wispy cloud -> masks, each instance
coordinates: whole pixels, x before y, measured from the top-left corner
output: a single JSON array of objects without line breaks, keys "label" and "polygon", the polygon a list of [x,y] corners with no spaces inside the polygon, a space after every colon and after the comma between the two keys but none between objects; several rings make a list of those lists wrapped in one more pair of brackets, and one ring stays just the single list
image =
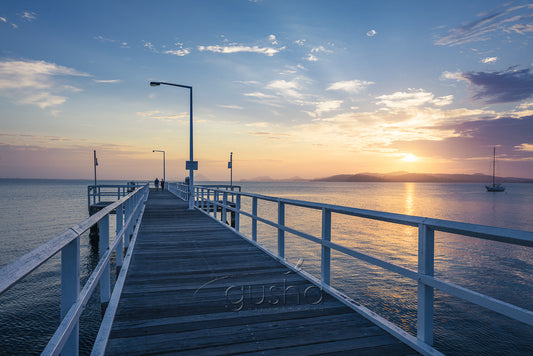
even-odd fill
[{"label": "wispy cloud", "polygon": [[37,15],[35,12],[25,11],[19,15],[24,20],[28,22],[32,22],[37,19]]},{"label": "wispy cloud", "polygon": [[18,25],[9,21],[8,20],[6,17],[0,17],[0,22],[4,23],[11,26],[12,27],[16,29],[18,28]]},{"label": "wispy cloud", "polygon": [[487,103],[504,103],[515,102],[527,99],[533,96],[533,75],[528,67],[522,70],[510,69],[505,71],[493,72],[471,72],[463,73],[461,77],[475,87],[476,93],[473,99],[480,100],[486,100]]},{"label": "wispy cloud", "polygon": [[297,80],[285,81],[287,80],[275,80],[268,83],[267,88],[276,92],[280,95],[285,95],[296,98],[302,98],[303,94],[299,92],[300,86]]},{"label": "wispy cloud", "polygon": [[451,95],[440,97],[435,97],[433,93],[427,92],[422,89],[414,90],[416,89],[410,89],[406,92],[396,92],[392,94],[378,96],[378,105],[383,105],[388,108],[393,109],[404,109],[418,107],[425,105],[445,106],[451,104],[453,100],[453,95]]},{"label": "wispy cloud", "polygon": [[139,112],[135,113],[144,119],[153,120],[157,120],[165,122],[177,122],[185,124],[188,123],[189,115],[188,113],[174,114],[169,114],[156,110],[151,111]]},{"label": "wispy cloud", "polygon": [[218,105],[218,107],[226,109],[243,110],[244,108],[242,106],[234,105]]},{"label": "wispy cloud", "polygon": [[471,120],[456,124],[451,127],[442,126],[446,130],[453,128],[453,133],[438,140],[432,140],[420,139],[408,141],[400,140],[391,143],[391,146],[403,151],[409,151],[415,154],[419,153],[427,157],[445,157],[449,159],[472,159],[472,157],[480,157],[482,161],[488,162],[488,157],[495,142],[499,144],[498,152],[507,160],[522,161],[533,161],[533,141],[530,133],[533,132],[533,116],[516,118],[503,116],[495,118]]},{"label": "wispy cloud", "polygon": [[105,80],[101,80],[93,79],[93,82],[98,83],[118,83],[122,81],[118,79]]},{"label": "wispy cloud", "polygon": [[526,143],[522,143],[514,148],[520,151],[526,151],[533,152],[533,143],[531,144]]},{"label": "wispy cloud", "polygon": [[324,46],[318,46],[312,48],[305,58],[308,61],[314,62],[318,61],[318,59],[316,55],[319,53],[331,53],[334,51],[325,48]]},{"label": "wispy cloud", "polygon": [[95,36],[92,38],[101,42],[108,43],[113,43],[117,42],[116,40],[109,38],[107,38],[101,35],[97,35],[99,36]]},{"label": "wispy cloud", "polygon": [[486,64],[489,63],[493,63],[497,61],[498,59],[498,57],[486,57],[481,60],[481,62]]},{"label": "wispy cloud", "polygon": [[421,104],[431,102],[430,96],[405,106],[395,105],[394,109],[363,112],[355,112],[339,111],[334,115],[316,119],[309,123],[296,126],[291,130],[285,130],[291,132],[295,140],[302,142],[316,143],[316,139],[320,136],[320,143],[327,145],[341,146],[347,150],[354,150],[360,152],[380,152],[384,150],[391,152],[401,152],[391,143],[400,142],[410,142],[422,140],[428,141],[437,141],[461,135],[455,131],[455,127],[465,122],[477,120],[481,117],[494,118],[494,112],[484,110],[456,109],[447,109],[443,106]]},{"label": "wispy cloud", "polygon": [[533,32],[533,24],[516,24],[512,26],[505,29],[504,30],[505,32],[510,33],[517,33],[523,35],[527,32]]},{"label": "wispy cloud", "polygon": [[153,44],[149,41],[143,41],[143,47],[153,52],[158,52]]},{"label": "wispy cloud", "polygon": [[90,75],[86,73],[78,71],[74,69],[43,61],[27,60],[6,60],[0,62],[0,95],[8,98],[19,104],[35,105],[43,109],[48,107],[60,105],[66,101],[67,97],[59,93],[82,91],[82,90],[69,84],[64,83],[58,78],[69,77],[89,77]]},{"label": "wispy cloud", "polygon": [[463,80],[461,71],[452,72],[446,71],[444,71],[441,75],[440,79],[443,80]]},{"label": "wispy cloud", "polygon": [[207,51],[215,53],[227,54],[231,54],[244,52],[253,53],[264,54],[268,56],[273,56],[281,51],[285,49],[285,47],[276,48],[272,47],[268,47],[250,46],[234,44],[223,46],[219,45],[209,46],[198,46],[198,51]]},{"label": "wispy cloud", "polygon": [[186,48],[185,49],[169,50],[164,51],[163,53],[168,54],[169,54],[182,57],[183,56],[185,56],[191,53],[190,50],[191,49]]},{"label": "wispy cloud", "polygon": [[103,43],[120,43],[120,47],[123,48],[129,48],[128,43],[126,42],[113,39],[105,37],[101,35],[97,35],[99,36],[95,36],[92,38]]},{"label": "wispy cloud", "polygon": [[335,110],[339,108],[343,102],[342,100],[326,100],[328,101],[323,101],[316,103],[316,108],[315,112],[317,116],[319,116],[323,113],[325,112],[329,112]]},{"label": "wispy cloud", "polygon": [[330,86],[325,90],[338,90],[345,91],[349,93],[356,93],[361,91],[365,89],[369,85],[374,84],[374,82],[368,81],[355,80],[352,80],[348,81],[341,81],[330,84]]},{"label": "wispy cloud", "polygon": [[245,93],[242,95],[249,97],[260,99],[270,99],[276,97],[273,95],[267,94],[260,92],[253,92],[249,93]]},{"label": "wispy cloud", "polygon": [[533,6],[531,5],[514,6],[508,3],[503,10],[495,11],[488,14],[484,14],[480,15],[481,18],[458,27],[449,30],[447,34],[437,39],[434,44],[445,46],[454,46],[477,41],[485,41],[489,39],[492,34],[499,33],[515,33],[522,34],[533,31],[533,25],[529,24],[532,15],[531,10]]}]

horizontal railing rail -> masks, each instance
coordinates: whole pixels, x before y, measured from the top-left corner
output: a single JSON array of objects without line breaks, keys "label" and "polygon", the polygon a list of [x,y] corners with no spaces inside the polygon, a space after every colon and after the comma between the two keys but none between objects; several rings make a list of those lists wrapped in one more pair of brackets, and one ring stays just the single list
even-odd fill
[{"label": "horizontal railing rail", "polygon": [[[100,283],[100,303],[108,303],[111,291],[110,282],[110,261],[112,254],[116,254],[116,267],[122,266],[123,258],[123,247],[127,248],[135,228],[140,222],[149,190],[147,185],[141,187],[137,186],[134,190],[115,202],[109,205],[82,222],[74,226],[30,252],[0,269],[0,295],[59,252],[61,252],[61,323],[42,354],[47,355],[57,355],[61,353],[69,355],[78,353],[79,345],[79,318],[97,284]],[[100,260],[80,292],[80,237],[95,224],[99,224],[99,246]],[[110,246],[109,217],[114,210],[116,214],[116,234]]]},{"label": "horizontal railing rail", "polygon": [[91,205],[101,204],[102,198],[111,197],[115,200],[118,200],[133,191],[137,187],[143,186],[146,184],[140,184],[136,182],[131,182],[125,185],[121,184],[90,185],[87,188],[88,208],[90,209]]},{"label": "horizontal railing rail", "polygon": [[167,183],[166,185],[168,191],[175,195],[179,198],[183,200],[188,201],[189,197],[189,185],[188,185],[184,183]]},{"label": "horizontal railing rail", "polygon": [[[433,327],[434,289],[473,303],[519,321],[533,326],[533,311],[528,310],[434,277],[434,239],[435,231],[455,234],[533,248],[533,232],[500,228],[429,218],[369,210],[326,204],[274,197],[244,192],[213,188],[206,186],[194,186],[195,207],[225,225],[227,212],[234,212],[236,221],[234,230],[240,234],[239,220],[241,215],[251,219],[251,238],[252,242],[296,271],[302,274],[320,287],[336,296],[347,305],[369,318],[420,352],[427,354],[440,354],[433,347]],[[416,337],[356,302],[330,285],[331,273],[331,250],[334,250],[416,281],[418,285],[417,300],[417,333]],[[418,229],[418,269],[415,270],[392,263],[331,241],[332,221],[332,213],[415,227]],[[289,233],[321,245],[320,268],[320,280],[290,264],[285,258],[285,233]],[[285,225],[285,206],[294,206],[321,211],[322,218],[320,238]],[[258,221],[277,229],[277,251],[273,252],[260,245],[257,241],[257,225]],[[267,201],[277,204],[277,222],[258,215],[258,201]],[[251,211],[242,210],[241,200],[244,196],[251,199]]]}]

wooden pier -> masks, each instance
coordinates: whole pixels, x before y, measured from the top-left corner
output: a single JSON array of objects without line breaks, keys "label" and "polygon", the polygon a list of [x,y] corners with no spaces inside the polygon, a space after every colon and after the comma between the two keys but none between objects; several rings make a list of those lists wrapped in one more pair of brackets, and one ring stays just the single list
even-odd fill
[{"label": "wooden pier", "polygon": [[394,355],[417,354],[412,349],[300,276],[233,232],[197,210],[189,211],[187,203],[166,192],[151,190],[149,196],[106,349],[106,354],[136,354],[177,353],[201,355],[258,353],[263,354],[298,354],[351,353],[361,355]]}]

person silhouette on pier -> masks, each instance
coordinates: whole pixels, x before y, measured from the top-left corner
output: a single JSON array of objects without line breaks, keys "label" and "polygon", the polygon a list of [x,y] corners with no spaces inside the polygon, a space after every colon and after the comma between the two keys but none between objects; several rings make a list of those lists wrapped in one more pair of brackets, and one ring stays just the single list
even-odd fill
[{"label": "person silhouette on pier", "polygon": [[164,185],[165,181],[162,179],[160,183],[161,187],[161,190],[164,191]]},{"label": "person silhouette on pier", "polygon": [[158,190],[159,184],[159,180],[156,176],[155,182],[154,180],[154,184],[155,186],[157,192]]}]

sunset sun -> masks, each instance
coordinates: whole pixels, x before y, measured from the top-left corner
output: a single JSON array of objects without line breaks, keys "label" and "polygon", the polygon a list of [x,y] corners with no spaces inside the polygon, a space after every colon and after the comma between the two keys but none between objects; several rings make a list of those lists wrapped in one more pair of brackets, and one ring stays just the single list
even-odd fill
[{"label": "sunset sun", "polygon": [[406,154],[402,159],[403,161],[410,162],[414,162],[418,160],[418,158],[414,155],[410,153]]}]

